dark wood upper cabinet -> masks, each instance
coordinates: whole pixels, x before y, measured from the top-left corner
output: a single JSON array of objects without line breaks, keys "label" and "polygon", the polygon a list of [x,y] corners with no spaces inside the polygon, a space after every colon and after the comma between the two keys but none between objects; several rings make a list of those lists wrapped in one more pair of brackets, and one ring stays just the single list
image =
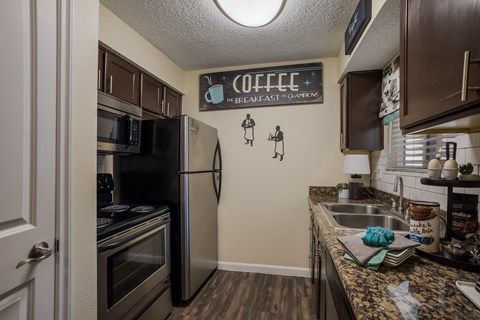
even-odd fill
[{"label": "dark wood upper cabinet", "polygon": [[163,104],[164,90],[164,86],[161,82],[145,73],[141,73],[141,88],[140,105],[144,110],[160,115],[164,113],[162,106]]},{"label": "dark wood upper cabinet", "polygon": [[110,52],[106,52],[106,71],[105,92],[135,105],[139,105],[139,96],[140,70],[135,66],[123,59]]},{"label": "dark wood upper cabinet", "polygon": [[340,87],[341,99],[341,128],[340,145],[342,151],[353,150],[379,150],[383,149],[383,128],[381,119],[378,116],[381,102],[382,70],[373,70],[375,71],[355,72],[348,73],[343,80]]},{"label": "dark wood upper cabinet", "polygon": [[165,111],[165,115],[170,117],[175,116],[181,115],[181,94],[166,86],[165,91],[165,107],[164,105]]},{"label": "dark wood upper cabinet", "polygon": [[105,72],[105,55],[106,51],[102,48],[100,47],[98,51],[98,61],[97,80],[97,88],[98,90],[103,92],[104,90]]},{"label": "dark wood upper cabinet", "polygon": [[[401,5],[401,99],[401,113],[400,124],[404,132],[412,132],[427,128],[447,122],[471,116],[480,113],[480,62],[480,43],[479,39],[480,31],[480,0],[453,1],[449,0],[402,0]],[[470,59],[465,59],[465,52],[470,52]],[[462,99],[462,93],[468,93],[468,97]],[[478,87],[472,90],[467,87]],[[466,81],[463,87],[462,81]]]}]

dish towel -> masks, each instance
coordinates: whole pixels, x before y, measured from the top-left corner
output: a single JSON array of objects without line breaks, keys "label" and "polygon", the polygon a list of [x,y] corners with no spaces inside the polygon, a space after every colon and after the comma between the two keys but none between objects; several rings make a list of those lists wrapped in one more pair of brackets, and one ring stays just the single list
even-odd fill
[{"label": "dish towel", "polygon": [[[376,254],[367,261],[363,266],[374,270],[378,270],[381,264],[385,258],[387,253],[388,253],[388,250],[384,249],[381,250],[381,251]],[[344,257],[346,260],[355,261],[348,253],[344,253]]]},{"label": "dish towel", "polygon": [[384,247],[390,244],[394,241],[394,234],[391,230],[383,228],[383,227],[376,226],[374,227],[367,227],[367,229],[366,233],[361,239],[363,240],[364,244],[371,246],[376,246],[374,247],[380,246]]},{"label": "dish towel", "polygon": [[380,252],[384,248],[380,247],[374,247],[365,245],[360,237],[355,235],[341,237],[337,239],[348,254],[356,263],[363,266],[365,264],[374,256]]},{"label": "dish towel", "polygon": [[385,247],[374,247],[364,244],[362,238],[357,235],[344,236],[337,239],[342,246],[352,259],[358,264],[363,266],[374,256],[384,249],[391,250],[403,250],[411,247],[415,247],[421,245],[417,242],[412,241],[402,236],[404,235],[397,234],[394,238],[392,243]]}]

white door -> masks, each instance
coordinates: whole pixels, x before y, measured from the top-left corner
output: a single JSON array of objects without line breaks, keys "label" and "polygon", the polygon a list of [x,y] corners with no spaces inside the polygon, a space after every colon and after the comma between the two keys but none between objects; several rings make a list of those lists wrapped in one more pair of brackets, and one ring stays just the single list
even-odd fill
[{"label": "white door", "polygon": [[53,250],[55,239],[56,183],[57,61],[57,0],[3,0],[1,4],[0,17],[0,199],[0,320],[33,319],[54,319],[54,292],[55,270],[54,255],[44,258],[49,255],[48,249],[40,250],[36,253],[39,261],[24,264],[16,268],[20,261],[27,258],[34,244],[44,240],[49,248]]}]

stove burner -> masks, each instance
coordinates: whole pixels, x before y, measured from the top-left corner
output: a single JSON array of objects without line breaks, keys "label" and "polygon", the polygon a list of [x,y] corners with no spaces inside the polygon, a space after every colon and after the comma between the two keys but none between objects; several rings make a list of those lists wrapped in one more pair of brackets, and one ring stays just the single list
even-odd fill
[{"label": "stove burner", "polygon": [[119,213],[127,211],[130,207],[129,205],[111,205],[100,209],[101,212],[114,213]]},{"label": "stove burner", "polygon": [[114,219],[108,218],[97,218],[97,229],[103,228],[113,223]]},{"label": "stove burner", "polygon": [[155,208],[151,206],[138,206],[131,209],[130,212],[135,213],[147,213],[153,210]]}]

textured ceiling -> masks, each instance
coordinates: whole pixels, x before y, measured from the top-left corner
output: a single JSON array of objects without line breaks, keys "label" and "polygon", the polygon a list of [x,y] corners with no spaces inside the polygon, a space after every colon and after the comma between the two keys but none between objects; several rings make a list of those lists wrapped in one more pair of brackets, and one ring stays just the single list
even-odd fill
[{"label": "textured ceiling", "polygon": [[234,23],[221,13],[212,0],[145,0],[141,1],[121,0],[101,0],[100,2],[185,70],[191,70],[261,63],[310,59],[337,56],[342,44],[344,32],[358,0],[287,0],[284,10],[276,20],[267,26],[256,28],[243,27]]}]

